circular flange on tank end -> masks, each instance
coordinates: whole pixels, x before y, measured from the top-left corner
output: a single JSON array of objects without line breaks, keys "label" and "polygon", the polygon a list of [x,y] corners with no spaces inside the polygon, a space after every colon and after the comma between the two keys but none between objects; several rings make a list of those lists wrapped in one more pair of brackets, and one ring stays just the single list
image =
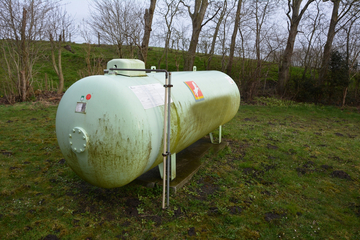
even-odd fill
[{"label": "circular flange on tank end", "polygon": [[73,152],[78,153],[82,153],[86,151],[88,144],[88,138],[86,133],[85,130],[79,127],[75,127],[70,131],[69,136],[69,143],[71,148]]}]

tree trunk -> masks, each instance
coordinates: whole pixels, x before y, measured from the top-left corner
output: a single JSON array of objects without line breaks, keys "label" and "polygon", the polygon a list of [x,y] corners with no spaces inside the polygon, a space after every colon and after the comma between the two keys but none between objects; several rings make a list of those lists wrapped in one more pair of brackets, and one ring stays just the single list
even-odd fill
[{"label": "tree trunk", "polygon": [[[288,38],[286,47],[284,53],[282,57],[282,61],[279,68],[279,77],[277,89],[278,90],[278,94],[283,95],[285,91],[285,87],[289,79],[289,73],[291,64],[291,60],[293,52],[295,39],[298,31],[297,30],[300,21],[304,13],[308,7],[314,0],[307,0],[307,2],[300,12],[300,7],[302,0],[292,0],[292,5],[289,0],[288,4],[289,10],[287,14],[290,21],[290,26]],[[290,18],[290,11],[292,11],[292,15]]]},{"label": "tree trunk", "polygon": [[27,94],[25,93],[27,92],[26,89],[26,82],[25,71],[20,71],[20,79],[21,79],[20,81],[22,85],[20,86],[22,86],[21,91],[21,98],[23,102],[26,101]]},{"label": "tree trunk", "polygon": [[233,32],[231,39],[230,49],[228,65],[227,64],[227,69],[226,71],[229,76],[231,73],[232,66],[233,62],[235,48],[236,38],[238,30],[240,19],[240,14],[242,2],[242,0],[238,0],[238,4],[237,8],[236,15]]},{"label": "tree trunk", "polygon": [[306,52],[304,60],[304,69],[302,77],[302,81],[304,81],[306,77],[307,69],[308,71],[309,65],[311,68],[311,64],[309,64],[309,60],[310,52],[314,35],[315,35],[316,30],[318,25],[317,24],[318,18],[319,20],[320,12],[319,4],[318,2],[317,9],[317,14],[315,20],[314,18],[314,22],[312,30],[309,41]]},{"label": "tree trunk", "polygon": [[335,34],[335,28],[338,21],[338,13],[340,2],[340,0],[334,0],[333,3],[333,8],[332,15],[328,32],[326,44],[325,44],[323,56],[321,68],[319,75],[319,85],[323,84],[326,77],[327,72],[330,59],[332,45]]},{"label": "tree trunk", "polygon": [[280,66],[279,72],[278,93],[280,95],[284,94],[285,88],[286,85],[289,79],[289,72],[291,64],[291,60],[294,46],[294,44],[297,33],[298,21],[297,24],[295,22],[291,24],[291,25],[288,38],[286,47],[282,58],[282,62]]},{"label": "tree trunk", "polygon": [[[51,51],[51,56],[53,67],[59,79],[59,83],[57,91],[58,95],[59,94],[63,92],[64,84],[64,80],[62,68],[62,55],[61,57],[62,49],[61,45],[62,43],[62,37],[63,36],[59,35],[59,39],[58,43],[55,42],[52,36],[52,34],[50,34],[50,43],[52,48]],[[57,50],[58,52],[58,62],[56,62],[55,55],[55,51]]]},{"label": "tree trunk", "polygon": [[209,4],[208,0],[196,0],[195,2],[195,6],[194,13],[191,13],[189,5],[188,7],[188,11],[192,21],[192,34],[189,48],[184,60],[184,70],[187,71],[193,70],[192,69],[194,63],[195,55],[199,37],[202,27],[203,27],[202,22],[204,18],[206,10]]},{"label": "tree trunk", "polygon": [[59,85],[57,91],[58,94],[61,94],[63,92],[64,84],[64,78],[62,68],[62,55],[61,57],[62,49],[61,44],[62,42],[60,37],[59,41],[58,52],[58,65],[59,75],[58,73],[59,81]]},{"label": "tree trunk", "polygon": [[241,39],[242,58],[241,63],[241,70],[239,76],[239,84],[240,86],[244,86],[245,76],[245,54],[244,47],[245,49],[244,44],[244,38],[243,34],[241,30],[241,28],[239,28],[239,32]]},{"label": "tree trunk", "polygon": [[216,24],[215,30],[214,32],[212,41],[209,53],[209,57],[208,57],[206,69],[209,70],[210,68],[211,61],[214,54],[216,41],[217,39],[219,30],[224,17],[227,9],[227,1],[225,0],[224,3],[223,9],[218,20]]},{"label": "tree trunk", "polygon": [[27,12],[25,8],[23,10],[23,14],[21,28],[21,54],[20,59],[21,57],[21,61],[20,74],[20,81],[19,81],[21,88],[21,97],[22,101],[26,101],[27,95],[27,90],[26,67],[28,64],[28,56],[26,46],[26,32],[25,34],[26,28],[26,18]]},{"label": "tree trunk", "polygon": [[48,76],[46,72],[45,75],[45,92],[48,92],[49,91],[48,82]]},{"label": "tree trunk", "polygon": [[347,86],[344,90],[343,99],[342,103],[342,107],[344,107],[346,99],[348,87]]},{"label": "tree trunk", "polygon": [[140,60],[144,61],[146,65],[147,58],[148,48],[150,37],[150,36],[152,29],[152,22],[155,8],[156,4],[156,0],[151,0],[149,9],[146,9],[145,11],[144,18],[145,26],[143,38],[141,48],[141,54],[139,54],[139,56]]},{"label": "tree trunk", "polygon": [[120,42],[117,43],[117,48],[119,56],[119,58],[123,58],[122,43]]}]

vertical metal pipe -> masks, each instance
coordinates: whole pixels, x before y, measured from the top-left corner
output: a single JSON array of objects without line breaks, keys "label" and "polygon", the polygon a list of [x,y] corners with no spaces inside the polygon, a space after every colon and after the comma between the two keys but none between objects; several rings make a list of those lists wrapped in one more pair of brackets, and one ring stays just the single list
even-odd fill
[{"label": "vertical metal pipe", "polygon": [[165,203],[166,185],[166,179],[167,173],[166,168],[167,156],[167,123],[168,103],[168,88],[166,85],[168,85],[168,76],[166,72],[165,86],[165,93],[164,112],[164,133],[163,140],[164,138],[163,149],[163,191],[162,204],[162,208],[165,209]]},{"label": "vertical metal pipe", "polygon": [[170,146],[170,142],[171,124],[171,86],[171,73],[169,73],[168,92],[167,100],[168,104],[168,113],[167,118],[168,116],[167,129],[167,154],[168,152],[167,161],[167,207],[169,207],[169,201],[170,183],[170,163],[171,159]]}]

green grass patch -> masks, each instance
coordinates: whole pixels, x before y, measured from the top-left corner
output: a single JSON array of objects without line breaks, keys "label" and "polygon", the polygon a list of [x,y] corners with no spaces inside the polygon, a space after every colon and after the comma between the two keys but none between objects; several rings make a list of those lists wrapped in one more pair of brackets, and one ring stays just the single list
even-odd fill
[{"label": "green grass patch", "polygon": [[242,105],[234,119],[223,127],[223,139],[230,145],[216,155],[209,154],[202,159],[205,164],[187,185],[171,196],[169,209],[161,210],[161,188],[147,188],[133,184],[114,189],[104,189],[92,186],[82,180],[66,165],[57,143],[55,131],[55,117],[57,106],[33,103],[0,106],[0,226],[2,239],[42,239],[50,234],[62,239],[185,239],[193,238],[204,239],[360,239],[360,115],[356,110],[300,104],[269,99],[259,99],[259,105]]}]

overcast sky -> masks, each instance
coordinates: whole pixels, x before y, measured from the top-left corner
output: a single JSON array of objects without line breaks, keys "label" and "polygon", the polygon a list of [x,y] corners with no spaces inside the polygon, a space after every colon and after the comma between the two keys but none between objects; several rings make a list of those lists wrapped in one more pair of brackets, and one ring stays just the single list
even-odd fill
[{"label": "overcast sky", "polygon": [[[87,19],[89,16],[89,4],[90,0],[66,0],[68,1],[64,1],[65,5],[65,7],[68,13],[73,16],[75,21],[76,21],[75,26],[79,26],[78,25],[82,20],[83,19]],[[73,37],[72,41],[80,43],[85,42],[79,34],[76,37],[75,35],[75,40]]]},{"label": "overcast sky", "polygon": [[82,18],[86,18],[89,14],[89,0],[69,0],[64,2],[65,4],[66,9],[69,14],[75,16],[75,17],[77,20],[81,20]]}]

